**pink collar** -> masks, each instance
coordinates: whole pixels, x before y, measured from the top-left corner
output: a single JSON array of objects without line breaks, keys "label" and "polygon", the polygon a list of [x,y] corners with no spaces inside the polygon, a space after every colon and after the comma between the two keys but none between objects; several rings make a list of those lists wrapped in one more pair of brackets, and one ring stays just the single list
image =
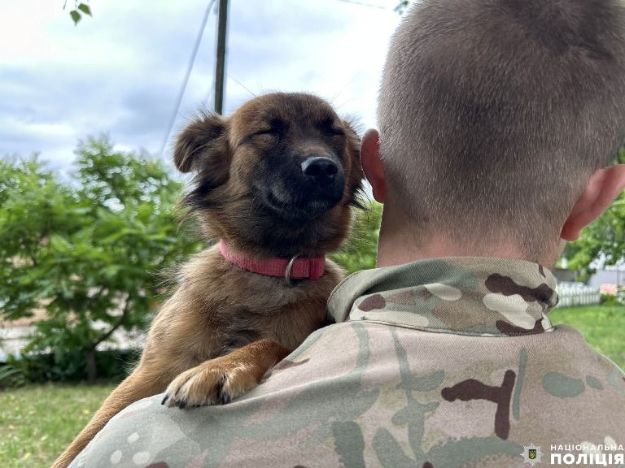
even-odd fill
[{"label": "pink collar", "polygon": [[223,240],[219,242],[219,250],[222,256],[228,261],[248,271],[267,276],[281,277],[285,278],[288,282],[293,279],[306,279],[317,280],[323,275],[325,268],[325,256],[315,257],[298,258],[297,256],[290,259],[278,258],[256,259],[239,252],[233,250]]}]

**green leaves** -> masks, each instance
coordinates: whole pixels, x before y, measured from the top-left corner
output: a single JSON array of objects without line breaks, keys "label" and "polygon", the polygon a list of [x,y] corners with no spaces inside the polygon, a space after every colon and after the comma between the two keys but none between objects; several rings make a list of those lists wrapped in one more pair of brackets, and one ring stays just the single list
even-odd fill
[{"label": "green leaves", "polygon": [[[581,273],[581,279],[587,279],[596,269],[606,265],[614,265],[625,258],[625,192],[623,192],[599,218],[583,230],[578,240],[567,245],[563,256],[567,261],[568,267]],[[625,164],[625,145],[617,152],[616,163]]]},{"label": "green leaves", "polygon": [[332,259],[344,268],[348,274],[360,270],[374,268],[376,264],[377,247],[382,209],[382,205],[372,201],[361,211],[356,211],[354,223],[351,234],[349,238],[340,251],[332,255]]},{"label": "green leaves", "polygon": [[82,18],[82,17],[79,11],[77,10],[71,10],[69,13],[71,18],[73,21],[76,26],[78,23]]},{"label": "green leaves", "polygon": [[[196,238],[179,231],[173,210],[183,186],[172,178],[163,164],[147,155],[116,151],[108,138],[90,138],[78,145],[76,167],[73,177],[61,179],[36,160],[0,161],[0,314],[12,319],[29,315],[45,306],[46,313],[30,346],[33,352],[52,350],[65,355],[89,350],[112,329],[120,328],[128,330],[145,327],[152,311],[149,301],[161,294],[159,272],[197,251],[200,246]],[[123,309],[128,309],[124,319],[120,320]]]},{"label": "green leaves", "polygon": [[65,239],[61,236],[54,234],[52,234],[49,239],[49,245],[52,250],[58,253],[66,255],[71,253],[73,246]]},{"label": "green leaves", "polygon": [[78,0],[75,0],[74,4],[75,8],[70,10],[69,14],[75,26],[81,21],[83,13],[85,15],[92,16],[91,10],[89,5],[83,2],[79,2]]},{"label": "green leaves", "polygon": [[580,270],[584,278],[594,272],[597,266],[593,261],[598,260],[600,264],[613,265],[622,260],[625,255],[625,191],[615,201],[605,213],[592,224],[584,229],[579,239],[573,243],[568,245],[564,255],[569,260],[569,267],[576,270]]},{"label": "green leaves", "polygon": [[92,16],[90,8],[87,4],[83,3],[79,3],[81,4],[78,4],[77,9],[86,14],[90,16]]}]

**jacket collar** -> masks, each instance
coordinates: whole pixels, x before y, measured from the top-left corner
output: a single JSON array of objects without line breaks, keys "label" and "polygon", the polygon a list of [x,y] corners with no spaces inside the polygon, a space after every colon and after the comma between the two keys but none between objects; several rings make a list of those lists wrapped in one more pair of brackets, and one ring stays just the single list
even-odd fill
[{"label": "jacket collar", "polygon": [[540,333],[553,329],[546,313],[557,304],[556,279],[549,270],[536,263],[522,260],[479,257],[452,257],[436,259],[427,259],[407,264],[361,271],[350,276],[337,286],[330,297],[328,306],[330,316],[337,322],[348,320],[365,320],[430,331],[472,335],[509,336]]}]

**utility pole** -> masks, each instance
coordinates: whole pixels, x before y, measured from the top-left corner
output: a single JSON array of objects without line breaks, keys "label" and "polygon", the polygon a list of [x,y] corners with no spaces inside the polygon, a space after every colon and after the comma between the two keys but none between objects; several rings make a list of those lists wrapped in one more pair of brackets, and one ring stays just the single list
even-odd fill
[{"label": "utility pole", "polygon": [[225,90],[226,47],[227,39],[227,26],[228,0],[219,0],[218,21],[217,43],[216,56],[215,81],[215,104],[214,109],[217,114],[223,114],[223,105]]}]

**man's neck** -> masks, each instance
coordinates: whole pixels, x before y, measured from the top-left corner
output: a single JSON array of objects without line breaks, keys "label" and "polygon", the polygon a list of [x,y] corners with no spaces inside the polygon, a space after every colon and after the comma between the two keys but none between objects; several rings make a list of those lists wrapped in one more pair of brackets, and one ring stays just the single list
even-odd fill
[{"label": "man's neck", "polygon": [[503,241],[497,242],[477,242],[471,239],[461,243],[449,240],[444,234],[438,235],[431,235],[424,239],[416,239],[413,234],[407,233],[405,229],[394,229],[383,222],[381,227],[378,247],[377,266],[384,267],[408,263],[427,258],[456,257],[489,257],[519,259],[536,262],[546,267],[552,268],[559,255],[548,258],[530,258],[522,252],[519,247],[511,243]]}]

